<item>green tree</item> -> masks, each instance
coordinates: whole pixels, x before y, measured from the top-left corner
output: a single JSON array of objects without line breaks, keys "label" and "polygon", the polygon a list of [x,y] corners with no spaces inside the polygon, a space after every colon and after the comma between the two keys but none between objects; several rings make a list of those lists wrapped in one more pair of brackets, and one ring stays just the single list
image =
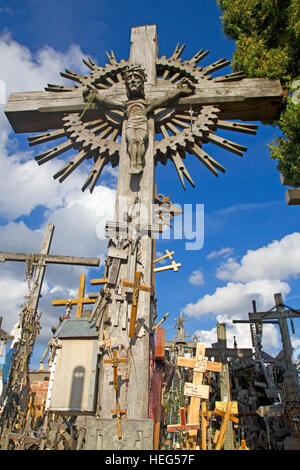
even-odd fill
[{"label": "green tree", "polygon": [[262,77],[280,80],[285,92],[282,110],[278,119],[270,124],[279,126],[282,132],[281,136],[268,145],[271,153],[271,158],[277,160],[277,167],[280,172],[295,185],[300,185],[300,93],[296,92],[293,88],[300,77],[300,0],[217,0],[223,14],[222,18],[224,33],[236,42],[236,49],[233,55],[232,67],[234,71],[243,71],[247,77]]}]

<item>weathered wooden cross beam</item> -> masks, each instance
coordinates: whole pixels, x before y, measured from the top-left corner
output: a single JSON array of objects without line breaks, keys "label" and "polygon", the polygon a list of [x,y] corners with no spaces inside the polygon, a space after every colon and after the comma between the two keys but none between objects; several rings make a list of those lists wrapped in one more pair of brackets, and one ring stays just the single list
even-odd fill
[{"label": "weathered wooden cross beam", "polygon": [[[35,275],[32,290],[30,294],[30,300],[29,307],[35,312],[36,312],[38,305],[43,280],[47,264],[59,264],[89,266],[95,267],[99,266],[100,262],[99,258],[90,258],[69,256],[57,255],[50,255],[49,252],[54,231],[54,225],[48,224],[47,226],[40,253],[32,255],[36,261],[35,268]],[[0,252],[0,261],[13,261],[26,262],[28,259],[28,254],[20,253]]]},{"label": "weathered wooden cross beam", "polygon": [[[200,416],[201,420],[201,450],[207,450],[207,428],[209,424],[207,418],[211,418],[212,416],[217,415],[224,417],[227,406],[227,402],[216,402],[214,411],[207,411],[206,405],[206,401],[202,399],[201,406]],[[231,411],[229,418],[229,420],[237,424],[240,421],[233,415],[237,413],[237,402],[232,402]]]},{"label": "weathered wooden cross beam", "polygon": [[[232,406],[232,402],[228,401],[225,412],[222,411],[221,417],[222,416],[223,417],[216,445],[215,450],[221,450],[222,447],[224,442],[227,426],[230,418]],[[216,412],[218,411],[217,409]],[[221,413],[216,413],[219,414]]]},{"label": "weathered wooden cross beam", "polygon": [[[253,78],[249,79],[245,78],[241,81],[228,83],[218,82],[205,82],[205,86],[196,83],[196,90],[194,95],[180,99],[179,105],[183,110],[188,109],[192,106],[194,110],[204,105],[212,105],[217,104],[221,111],[220,119],[241,119],[247,121],[265,120],[274,119],[278,112],[278,105],[282,100],[282,90],[278,80],[261,79]],[[5,109],[5,113],[16,133],[34,132],[42,132],[51,129],[60,129],[62,117],[67,113],[79,113],[83,111],[86,105],[82,98],[81,92],[77,90],[59,94],[48,92],[21,92],[11,94]],[[148,98],[152,100],[164,96],[167,90],[162,83],[154,88],[149,87],[147,91]],[[108,90],[101,91],[106,98],[126,102],[126,96],[122,90]],[[97,119],[97,112],[96,107],[93,103],[87,113],[87,117]]]}]

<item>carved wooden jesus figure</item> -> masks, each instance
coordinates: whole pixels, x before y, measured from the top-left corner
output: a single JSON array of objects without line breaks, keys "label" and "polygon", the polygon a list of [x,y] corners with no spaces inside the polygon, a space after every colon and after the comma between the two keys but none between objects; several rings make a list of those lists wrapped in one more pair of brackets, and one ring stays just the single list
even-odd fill
[{"label": "carved wooden jesus figure", "polygon": [[132,65],[127,68],[124,75],[126,90],[128,101],[124,104],[119,101],[108,99],[102,96],[95,87],[89,86],[84,90],[83,94],[86,99],[90,98],[91,90],[94,95],[95,102],[99,107],[111,109],[118,109],[124,111],[127,120],[125,130],[128,154],[130,158],[130,165],[129,172],[132,174],[140,174],[143,170],[143,158],[146,151],[148,139],[148,131],[147,118],[155,109],[172,106],[182,97],[190,96],[194,93],[195,85],[189,80],[185,78],[180,81],[175,91],[168,93],[162,98],[155,99],[151,102],[148,102],[145,97],[144,86],[146,79],[146,75],[143,68],[137,65]]}]

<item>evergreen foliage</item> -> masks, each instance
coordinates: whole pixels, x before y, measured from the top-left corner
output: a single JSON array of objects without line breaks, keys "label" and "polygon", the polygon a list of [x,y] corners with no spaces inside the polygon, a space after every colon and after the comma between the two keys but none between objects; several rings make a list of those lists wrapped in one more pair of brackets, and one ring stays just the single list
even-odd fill
[{"label": "evergreen foliage", "polygon": [[280,79],[287,98],[283,103],[283,108],[278,119],[271,124],[278,125],[282,132],[281,136],[268,145],[271,152],[271,158],[278,161],[277,169],[288,179],[300,185],[300,94],[293,89],[296,80],[300,80],[300,0],[217,0],[223,14],[223,27],[225,35],[236,41],[236,49],[234,53],[232,66],[234,71],[243,71],[247,77],[261,77],[275,79]]}]

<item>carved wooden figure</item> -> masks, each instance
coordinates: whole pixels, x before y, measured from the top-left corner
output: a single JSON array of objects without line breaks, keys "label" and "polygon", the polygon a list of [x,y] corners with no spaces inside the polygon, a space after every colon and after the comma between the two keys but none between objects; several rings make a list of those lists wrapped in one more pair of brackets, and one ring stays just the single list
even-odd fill
[{"label": "carved wooden figure", "polygon": [[[195,184],[184,163],[184,157],[193,155],[216,176],[226,170],[202,148],[209,142],[242,157],[246,150],[244,146],[215,134],[220,129],[255,134],[256,125],[233,122],[227,120],[266,120],[275,117],[282,100],[282,92],[279,81],[260,79],[245,79],[238,73],[214,77],[213,73],[229,64],[225,58],[203,67],[196,66],[208,53],[201,50],[189,60],[180,59],[184,48],[177,46],[170,58],[158,57],[158,44],[155,25],[137,27],[132,29],[129,59],[118,61],[114,54],[108,55],[110,64],[100,67],[91,59],[84,60],[91,72],[83,76],[66,69],[62,76],[76,82],[74,86],[47,85],[46,92],[14,94],[10,96],[5,112],[15,131],[39,133],[29,138],[29,145],[43,144],[65,137],[65,141],[39,154],[35,160],[41,165],[72,149],[77,153],[53,176],[61,183],[82,163],[88,160],[92,163],[90,172],[81,189],[93,191],[105,165],[111,163],[114,168],[119,163],[119,171],[114,222],[107,227],[116,228],[119,236],[124,227],[131,244],[127,262],[121,263],[116,285],[125,278],[132,283],[136,271],[142,272],[145,285],[150,286],[153,274],[153,220],[150,216],[154,200],[154,183],[155,165],[159,162],[165,164],[170,160],[174,165],[184,188],[186,179],[191,185]],[[148,414],[149,339],[146,335],[132,343],[132,357],[137,365],[129,383],[128,418],[146,421]],[[153,297],[142,294],[138,307],[142,314],[136,313],[138,318],[143,316],[146,326],[151,330],[153,323]],[[103,377],[99,377],[102,390],[100,400],[101,418],[109,419],[112,406]],[[133,225],[142,229],[128,235],[128,222],[123,219],[138,198],[142,208]],[[117,328],[116,334],[124,344],[127,338],[120,324]],[[134,335],[134,325],[132,320],[130,340]]]}]

